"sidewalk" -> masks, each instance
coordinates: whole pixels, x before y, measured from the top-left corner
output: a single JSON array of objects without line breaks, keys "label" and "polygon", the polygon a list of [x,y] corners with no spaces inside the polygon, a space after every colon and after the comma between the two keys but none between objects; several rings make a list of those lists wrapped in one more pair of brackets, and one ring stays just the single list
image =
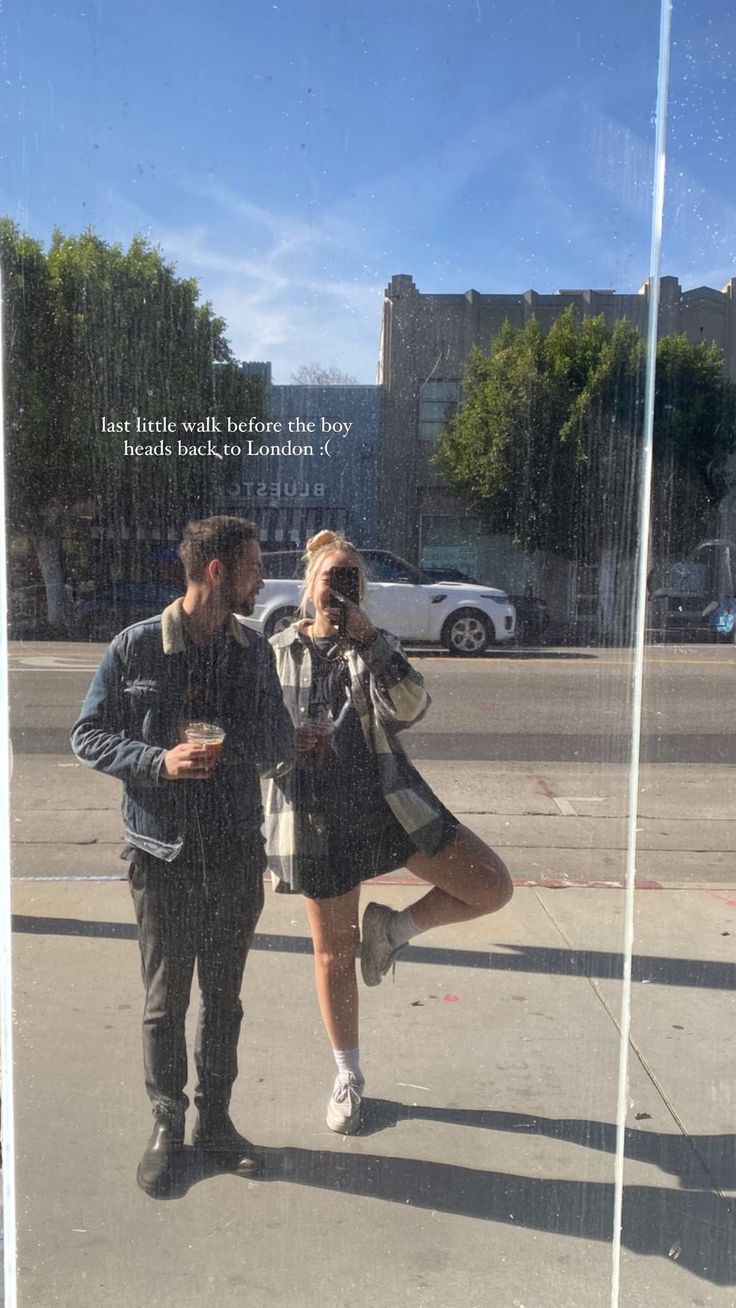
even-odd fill
[{"label": "sidewalk", "polygon": [[[624,765],[552,764],[540,766],[418,760],[423,775],[449,808],[502,854],[516,882],[622,883],[625,877],[627,769]],[[57,756],[18,754],[15,763],[12,825],[14,878],[45,876],[123,876],[119,782],[82,766],[69,753]],[[642,766],[636,863],[639,883],[735,884],[736,791],[733,766]]]},{"label": "sidewalk", "polygon": [[[139,1024],[142,999],[132,908],[124,882],[79,883],[19,883],[14,886],[19,1304],[65,1308],[195,1308],[202,1304],[319,1308],[610,1308],[614,1130],[618,1065],[623,892],[611,889],[521,887],[502,915],[436,932],[416,943],[376,991],[362,991],[362,1046],[368,1082],[364,1130],[358,1137],[335,1137],[323,1123],[333,1071],[314,996],[303,903],[270,893],[246,973],[241,1069],[233,1104],[235,1122],[265,1151],[266,1179],[248,1182],[224,1174],[197,1178],[185,1161],[179,1195],[155,1202],[136,1189],[135,1168],[150,1128],[142,1080]],[[736,890],[691,887],[638,893],[621,1302],[639,1308],[736,1304],[736,1154],[733,1130],[736,1071]],[[415,888],[371,886],[371,896],[398,907],[416,897]]]}]

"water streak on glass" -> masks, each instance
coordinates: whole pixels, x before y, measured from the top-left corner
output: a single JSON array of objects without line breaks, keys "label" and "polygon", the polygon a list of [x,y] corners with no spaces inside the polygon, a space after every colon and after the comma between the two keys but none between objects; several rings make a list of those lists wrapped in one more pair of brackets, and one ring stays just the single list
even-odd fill
[{"label": "water streak on glass", "polygon": [[[11,966],[11,874],[10,851],[10,778],[7,598],[7,572],[6,553],[3,549],[0,553],[0,723],[4,725],[0,732],[0,854],[3,870],[0,880],[0,1041],[2,1100],[2,1145],[3,1149],[2,1188],[3,1302],[6,1308],[16,1308],[15,1149],[13,1070],[13,1004]],[[4,433],[4,351],[0,347],[0,539],[6,540]],[[0,272],[0,343],[3,339],[2,320],[2,276]],[[3,742],[3,736],[8,740],[8,747]]]},{"label": "water streak on glass", "polygon": [[649,277],[651,287],[648,318],[645,406],[641,460],[642,472],[640,485],[639,540],[635,605],[632,715],[631,720],[631,754],[628,782],[626,880],[624,926],[624,956],[620,1024],[620,1051],[616,1128],[611,1308],[619,1308],[622,1241],[622,1218],[625,1136],[627,1112],[632,963],[634,939],[634,899],[636,876],[637,828],[647,590],[649,563],[648,541],[650,524],[655,390],[663,216],[665,191],[666,139],[672,0],[662,0],[655,130],[654,177]]}]

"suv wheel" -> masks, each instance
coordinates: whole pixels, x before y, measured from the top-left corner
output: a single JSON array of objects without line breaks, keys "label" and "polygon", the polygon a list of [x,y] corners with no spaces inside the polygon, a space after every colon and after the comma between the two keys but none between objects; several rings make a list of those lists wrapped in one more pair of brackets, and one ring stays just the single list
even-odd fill
[{"label": "suv wheel", "polygon": [[293,608],[283,607],[274,612],[269,618],[264,626],[264,632],[267,638],[279,633],[292,624],[297,615],[297,610]]},{"label": "suv wheel", "polygon": [[481,654],[494,643],[495,635],[491,622],[486,616],[477,610],[467,608],[459,610],[448,619],[443,628],[441,636],[442,643],[446,646],[450,653],[466,657],[473,657]]}]

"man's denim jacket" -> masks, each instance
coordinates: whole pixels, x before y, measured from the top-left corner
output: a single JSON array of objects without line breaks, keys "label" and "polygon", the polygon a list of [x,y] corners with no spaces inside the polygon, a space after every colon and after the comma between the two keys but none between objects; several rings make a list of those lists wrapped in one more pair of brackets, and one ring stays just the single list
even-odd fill
[{"label": "man's denim jacket", "polygon": [[169,863],[182,851],[187,827],[187,806],[192,804],[194,786],[216,786],[217,830],[210,833],[221,848],[261,847],[258,833],[263,818],[258,775],[276,775],[290,767],[294,758],[292,721],[284,705],[270,645],[232,614],[228,624],[227,694],[221,722],[226,734],[221,757],[212,781],[172,781],[160,777],[165,752],[179,743],[179,726],[185,701],[187,670],[181,600],[174,601],[163,613],[127,628],[112,640],[95,675],[71,734],[72,750],[82,763],[120,779],[124,786],[122,806],[124,833],[129,844]]}]

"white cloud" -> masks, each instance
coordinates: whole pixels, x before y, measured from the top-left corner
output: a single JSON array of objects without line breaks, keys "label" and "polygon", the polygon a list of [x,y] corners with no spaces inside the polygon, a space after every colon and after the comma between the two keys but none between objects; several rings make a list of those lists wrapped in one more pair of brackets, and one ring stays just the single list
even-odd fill
[{"label": "white cloud", "polygon": [[305,262],[313,262],[305,240],[293,242],[288,231],[269,230],[268,239],[255,256],[224,253],[221,242],[211,233],[199,228],[180,230],[157,230],[154,237],[180,266],[199,278],[202,291],[226,320],[232,348],[238,357],[273,361],[275,379],[286,383],[300,365],[316,358],[327,366],[336,366],[365,382],[373,381],[379,339],[382,287],[375,283],[320,276],[318,268],[304,273]]},{"label": "white cloud", "polygon": [[[368,384],[374,380],[377,359],[383,286],[373,277],[351,280],[328,269],[354,266],[357,237],[349,222],[333,215],[313,226],[248,201],[221,183],[187,177],[182,189],[206,200],[212,207],[211,222],[176,226],[158,221],[152,214],[112,193],[108,204],[115,217],[115,239],[127,241],[133,231],[141,231],[175,263],[180,274],[198,278],[202,295],[227,322],[229,340],[237,358],[272,361],[275,380],[286,383],[301,364],[314,360],[337,367]],[[234,228],[231,219],[234,214],[242,221]]]}]

